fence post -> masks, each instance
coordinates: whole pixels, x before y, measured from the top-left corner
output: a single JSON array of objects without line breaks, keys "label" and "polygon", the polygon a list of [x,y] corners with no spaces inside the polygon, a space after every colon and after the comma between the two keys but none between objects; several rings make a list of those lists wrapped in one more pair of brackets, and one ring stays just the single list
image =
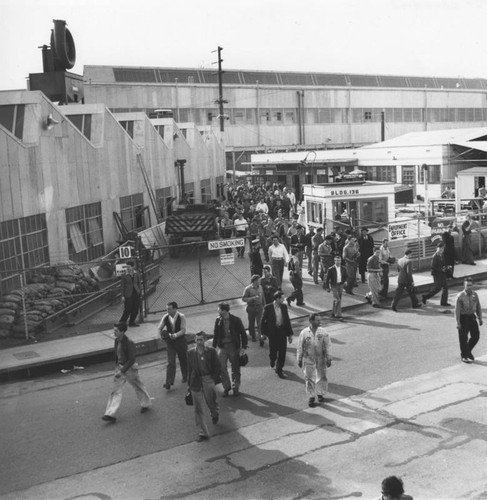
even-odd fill
[{"label": "fence post", "polygon": [[25,332],[25,339],[28,340],[30,339],[29,330],[27,320],[27,314],[25,296],[25,285],[24,270],[20,275],[21,284],[22,296],[22,304],[24,320]]},{"label": "fence post", "polygon": [[141,247],[142,245],[140,236],[138,236],[134,242],[135,255],[136,259],[137,269],[141,271],[142,299],[139,304],[139,321],[143,323],[146,313],[146,296],[145,275],[143,262],[143,258],[141,258]]},{"label": "fence post", "polygon": [[202,272],[201,257],[201,245],[197,243],[198,263],[199,271],[200,291],[201,297],[200,304],[204,304],[205,303],[204,299],[203,282]]}]

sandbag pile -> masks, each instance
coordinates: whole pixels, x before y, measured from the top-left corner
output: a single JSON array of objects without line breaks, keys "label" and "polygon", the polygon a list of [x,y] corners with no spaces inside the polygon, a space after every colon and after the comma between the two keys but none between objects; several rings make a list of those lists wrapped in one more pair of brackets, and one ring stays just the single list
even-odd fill
[{"label": "sandbag pile", "polygon": [[[99,290],[98,282],[81,269],[78,265],[69,262],[49,269],[44,269],[32,276],[30,283],[22,289],[13,290],[0,297],[0,339],[9,337],[24,338],[27,325],[30,336],[45,331],[45,318],[66,308],[76,302],[86,299],[85,294]],[[26,314],[23,310],[23,298],[25,300]]]}]

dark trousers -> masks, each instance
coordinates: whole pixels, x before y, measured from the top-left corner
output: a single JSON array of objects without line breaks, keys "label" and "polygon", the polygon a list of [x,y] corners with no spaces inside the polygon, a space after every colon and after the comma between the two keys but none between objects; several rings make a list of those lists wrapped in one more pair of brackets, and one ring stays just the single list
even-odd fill
[{"label": "dark trousers", "polygon": [[284,259],[271,259],[271,263],[272,273],[277,279],[279,288],[281,288],[282,284],[282,280],[284,271]]},{"label": "dark trousers", "polygon": [[433,288],[426,294],[423,297],[427,300],[434,296],[442,289],[441,299],[440,301],[441,305],[446,305],[448,302],[448,288],[446,279],[446,275],[442,274],[433,276],[434,282]]},{"label": "dark trousers", "polygon": [[366,282],[367,260],[368,259],[360,259],[359,261],[358,270],[361,277],[362,284]]},{"label": "dark trousers", "polygon": [[345,289],[347,293],[353,292],[353,289],[356,281],[357,267],[357,263],[354,263],[346,262],[347,280],[346,284]]},{"label": "dark trousers", "polygon": [[124,307],[123,313],[119,321],[125,323],[129,318],[129,324],[134,324],[139,312],[140,298],[136,291],[134,290],[130,298],[125,298]]},{"label": "dark trousers", "polygon": [[183,380],[187,380],[187,344],[186,337],[185,336],[172,340],[170,339],[166,341],[167,347],[167,359],[166,380],[166,384],[174,385],[176,370],[176,356],[178,357]]},{"label": "dark trousers", "polygon": [[285,334],[282,330],[277,327],[276,331],[273,336],[269,336],[269,356],[271,363],[276,363],[276,372],[281,372],[285,363],[287,348],[287,338]]},{"label": "dark trousers", "polygon": [[405,289],[407,291],[411,300],[412,307],[416,307],[418,304],[418,300],[416,295],[414,292],[413,287],[407,284],[403,283],[398,283],[397,289],[396,289],[392,304],[392,308],[396,308],[398,303],[402,296]]},{"label": "dark trousers", "polygon": [[387,296],[389,287],[389,265],[387,264],[381,264],[382,272],[382,289],[380,293],[380,295]]},{"label": "dark trousers", "polygon": [[[241,247],[237,247],[237,256],[242,257],[244,257],[246,246],[245,248],[245,244]],[[238,238],[244,238],[244,243],[247,243],[246,242],[246,233],[237,233],[236,236]],[[251,244],[250,245],[251,247]]]},{"label": "dark trousers", "polygon": [[290,280],[294,290],[288,298],[289,303],[295,300],[296,300],[298,305],[302,304],[303,302],[303,294],[302,290],[303,284],[302,278],[298,275],[293,275],[293,276]]},{"label": "dark trousers", "polygon": [[[472,354],[472,350],[475,346],[479,340],[479,327],[475,315],[460,315],[460,328],[458,329],[461,357],[468,357]],[[470,333],[470,338],[467,337]]]}]

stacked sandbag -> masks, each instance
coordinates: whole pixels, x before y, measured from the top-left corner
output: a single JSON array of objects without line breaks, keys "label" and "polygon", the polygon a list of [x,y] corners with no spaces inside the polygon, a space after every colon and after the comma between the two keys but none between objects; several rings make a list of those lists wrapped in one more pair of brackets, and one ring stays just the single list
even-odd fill
[{"label": "stacked sandbag", "polygon": [[[4,296],[0,297],[0,338],[12,337],[17,338],[23,338],[27,327],[30,336],[41,333],[45,330],[45,319],[50,316],[85,298],[87,293],[93,292],[99,289],[98,282],[86,273],[76,264],[70,262],[53,268],[42,270],[33,275],[31,282],[22,289],[13,290]],[[25,301],[25,314],[23,310],[23,297]]]}]

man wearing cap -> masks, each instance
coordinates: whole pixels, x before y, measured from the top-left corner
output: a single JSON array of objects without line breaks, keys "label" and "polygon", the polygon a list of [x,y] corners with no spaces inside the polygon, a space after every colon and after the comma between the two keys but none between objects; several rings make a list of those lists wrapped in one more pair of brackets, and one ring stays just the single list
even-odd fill
[{"label": "man wearing cap", "polygon": [[461,360],[465,363],[471,363],[475,359],[472,353],[473,349],[479,340],[479,325],[483,325],[482,316],[482,309],[480,305],[478,294],[473,289],[473,282],[471,278],[465,278],[464,283],[464,290],[457,295],[456,302],[456,321],[459,338],[460,349],[461,353]]},{"label": "man wearing cap", "polygon": [[293,333],[292,327],[290,321],[287,307],[284,303],[284,295],[282,291],[277,291],[274,295],[274,299],[273,303],[266,305],[264,311],[261,327],[261,332],[269,338],[269,355],[271,368],[274,368],[279,378],[284,379],[288,377],[283,373],[283,369],[286,357],[287,343],[292,343]]},{"label": "man wearing cap", "polygon": [[260,283],[261,275],[256,274],[251,277],[251,283],[245,288],[242,299],[247,305],[246,309],[249,323],[248,331],[253,342],[257,341],[255,324],[257,321],[257,331],[259,335],[259,340],[261,337],[260,332],[260,328],[265,302],[264,292]]},{"label": "man wearing cap", "polygon": [[304,232],[304,228],[300,224],[296,224],[296,233],[291,236],[290,242],[290,246],[291,250],[296,248],[296,256],[299,261],[300,266],[302,269],[303,262],[303,258],[306,245],[306,238]]},{"label": "man wearing cap", "polygon": [[403,257],[398,260],[398,282],[391,308],[393,311],[397,312],[397,306],[405,288],[410,296],[412,307],[415,308],[420,308],[422,304],[418,304],[418,300],[414,291],[414,282],[412,274],[412,261],[410,257],[412,252],[410,249],[407,249]]},{"label": "man wearing cap", "polygon": [[436,252],[433,256],[431,264],[431,272],[434,282],[433,288],[426,294],[422,296],[422,303],[426,305],[426,301],[442,290],[442,293],[440,303],[443,306],[451,306],[448,302],[447,268],[446,268],[443,255],[444,251],[444,243],[441,242],[437,244]]},{"label": "man wearing cap", "polygon": [[251,243],[251,248],[249,253],[250,265],[250,272],[252,276],[256,274],[260,276],[262,275],[263,268],[263,264],[260,252],[260,239],[254,239]]},{"label": "man wearing cap", "polygon": [[272,239],[273,243],[269,248],[269,256],[272,269],[272,273],[277,279],[279,288],[281,288],[285,264],[289,261],[289,255],[286,248],[283,244],[279,242],[279,239],[275,234]]},{"label": "man wearing cap", "polygon": [[372,237],[368,233],[368,228],[362,228],[360,237],[358,239],[358,244],[360,253],[359,264],[359,275],[360,273],[362,283],[366,283],[367,260],[373,255],[374,251],[374,241]]},{"label": "man wearing cap", "polygon": [[356,282],[356,278],[358,263],[360,257],[360,253],[358,248],[357,239],[354,235],[348,236],[346,245],[344,246],[343,253],[342,257],[347,271],[347,280],[345,288],[345,291],[347,294],[354,295],[353,289]]},{"label": "man wearing cap", "polygon": [[442,234],[442,240],[445,245],[444,255],[445,265],[450,267],[450,269],[448,278],[452,279],[454,276],[454,269],[456,260],[455,249],[455,241],[453,236],[451,233],[454,226],[450,223]]},{"label": "man wearing cap", "polygon": [[136,362],[136,347],[133,341],[126,336],[127,324],[121,322],[114,325],[115,344],[114,344],[116,367],[114,375],[112,392],[111,390],[105,413],[101,419],[110,423],[115,423],[116,419],[115,415],[120,406],[122,399],[122,390],[125,382],[129,382],[135,390],[137,398],[140,404],[140,412],[144,413],[150,409],[151,404],[150,397],[144,384],[140,379],[138,371],[138,366]]}]

